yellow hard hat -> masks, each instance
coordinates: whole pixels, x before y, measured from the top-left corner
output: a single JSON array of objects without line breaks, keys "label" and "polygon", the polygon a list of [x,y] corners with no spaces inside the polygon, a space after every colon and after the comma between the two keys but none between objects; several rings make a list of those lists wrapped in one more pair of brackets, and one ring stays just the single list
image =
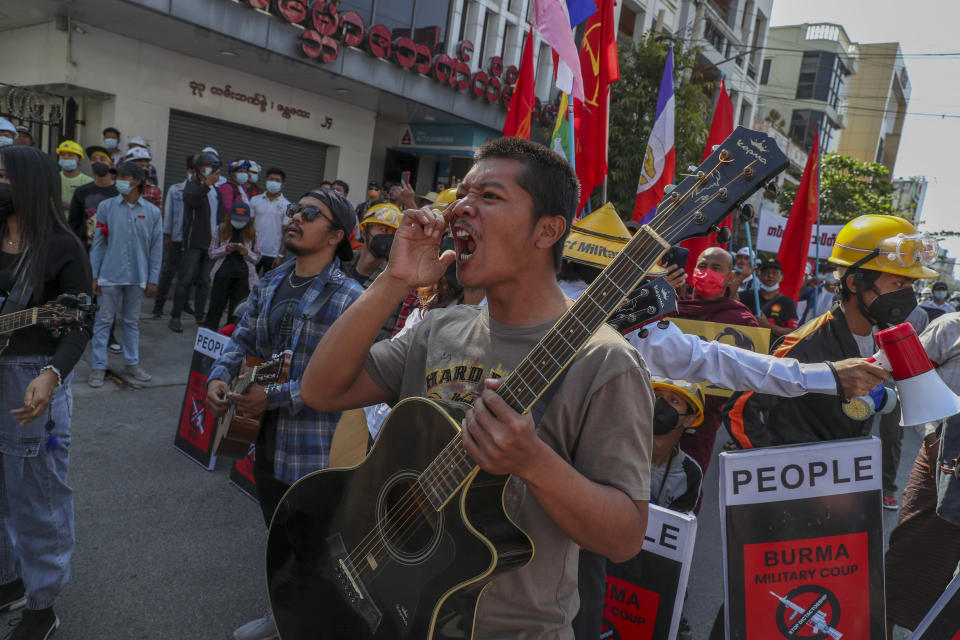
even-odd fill
[{"label": "yellow hard hat", "polygon": [[381,224],[390,227],[394,229],[398,229],[402,218],[401,210],[390,202],[383,202],[371,206],[367,211],[363,219],[359,224],[361,230],[370,224]]},{"label": "yellow hard hat", "polygon": [[81,159],[85,158],[83,148],[78,143],[72,140],[65,140],[60,143],[55,152],[59,154],[63,152],[67,152],[77,154]]},{"label": "yellow hard hat", "polygon": [[651,384],[654,389],[660,388],[670,390],[680,394],[687,400],[688,404],[695,414],[695,417],[691,427],[698,427],[704,420],[705,395],[701,384],[697,383],[691,383],[684,380],[677,380],[655,376],[651,376]]},{"label": "yellow hard hat", "polygon": [[440,192],[430,206],[433,209],[442,211],[451,203],[457,199],[456,195],[457,193],[457,187],[451,187]]},{"label": "yellow hard hat", "polygon": [[612,204],[607,204],[573,224],[564,246],[562,258],[603,269],[631,239],[631,235]]},{"label": "yellow hard hat", "polygon": [[864,215],[851,220],[838,233],[828,262],[846,267],[855,267],[894,274],[911,278],[926,278],[937,277],[939,273],[927,266],[936,260],[939,252],[939,245],[934,237],[918,232],[910,222],[900,217],[883,215]]}]

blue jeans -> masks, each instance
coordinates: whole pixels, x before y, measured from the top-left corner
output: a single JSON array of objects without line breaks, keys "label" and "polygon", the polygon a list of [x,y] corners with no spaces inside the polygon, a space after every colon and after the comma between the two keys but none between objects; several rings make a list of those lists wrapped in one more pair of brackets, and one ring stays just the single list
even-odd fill
[{"label": "blue jeans", "polygon": [[[66,483],[69,454],[72,396],[70,388],[71,373],[53,393],[49,410],[35,420],[20,427],[9,411],[21,407],[27,385],[51,359],[46,355],[0,358],[0,583],[5,584],[21,577],[26,587],[27,605],[29,609],[42,609],[50,606],[69,578],[74,541],[73,491]],[[52,421],[50,431],[45,427]]]},{"label": "blue jeans", "polygon": [[91,354],[91,369],[104,371],[107,367],[107,344],[111,326],[118,309],[121,315],[122,335],[121,342],[126,365],[139,365],[139,321],[140,307],[144,291],[139,285],[101,285],[101,294],[98,298],[99,308],[95,318]]}]

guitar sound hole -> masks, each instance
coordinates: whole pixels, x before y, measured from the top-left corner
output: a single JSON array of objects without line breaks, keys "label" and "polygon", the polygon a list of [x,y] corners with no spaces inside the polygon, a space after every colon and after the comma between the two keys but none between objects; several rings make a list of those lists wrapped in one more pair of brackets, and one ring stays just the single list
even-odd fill
[{"label": "guitar sound hole", "polygon": [[404,564],[416,564],[423,561],[432,554],[440,540],[443,527],[443,514],[435,510],[420,489],[416,481],[417,473],[410,471],[404,471],[395,475],[388,480],[379,494],[377,506],[378,530],[388,552],[395,560]]}]

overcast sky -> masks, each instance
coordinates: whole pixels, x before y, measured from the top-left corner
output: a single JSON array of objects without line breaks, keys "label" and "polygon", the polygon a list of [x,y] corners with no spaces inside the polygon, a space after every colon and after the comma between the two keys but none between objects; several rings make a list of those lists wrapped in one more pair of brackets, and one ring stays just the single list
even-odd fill
[{"label": "overcast sky", "polygon": [[[960,3],[956,0],[813,0],[774,0],[770,26],[822,21],[842,24],[852,41],[861,43],[898,41],[901,45],[912,87],[912,92],[894,173],[895,177],[925,175],[930,183],[922,213],[922,229],[933,232],[944,230],[960,231],[960,163],[957,158],[960,147],[960,40],[957,36],[957,25],[960,18]],[[960,257],[960,237],[941,241],[954,259]],[[955,53],[955,55],[919,57],[915,54]]]}]

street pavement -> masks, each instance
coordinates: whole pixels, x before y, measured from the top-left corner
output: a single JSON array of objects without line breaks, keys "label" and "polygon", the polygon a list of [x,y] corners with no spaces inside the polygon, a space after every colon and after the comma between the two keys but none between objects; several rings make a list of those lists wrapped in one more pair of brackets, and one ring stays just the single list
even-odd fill
[{"label": "street pavement", "polygon": [[[229,460],[220,460],[214,472],[208,472],[172,447],[191,357],[196,325],[191,316],[184,316],[184,334],[173,334],[167,327],[167,318],[151,320],[152,301],[144,300],[141,317],[141,364],[154,378],[139,389],[119,386],[108,378],[101,390],[88,387],[89,351],[75,369],[70,483],[74,490],[77,540],[70,581],[54,606],[63,624],[55,637],[61,640],[207,640],[231,638],[232,630],[268,610],[262,566],[266,533],[257,504],[228,482]],[[685,612],[697,639],[707,638],[722,598],[722,555],[719,524],[717,466],[714,461],[706,474],[704,496]],[[902,491],[921,440],[912,428],[906,430],[897,482]],[[896,511],[884,511],[885,538],[896,524]],[[123,356],[110,354],[110,368],[122,369]],[[726,438],[722,429],[717,442],[718,453]],[[17,615],[8,615],[0,626],[15,621]],[[908,637],[900,629],[894,639]]]}]

